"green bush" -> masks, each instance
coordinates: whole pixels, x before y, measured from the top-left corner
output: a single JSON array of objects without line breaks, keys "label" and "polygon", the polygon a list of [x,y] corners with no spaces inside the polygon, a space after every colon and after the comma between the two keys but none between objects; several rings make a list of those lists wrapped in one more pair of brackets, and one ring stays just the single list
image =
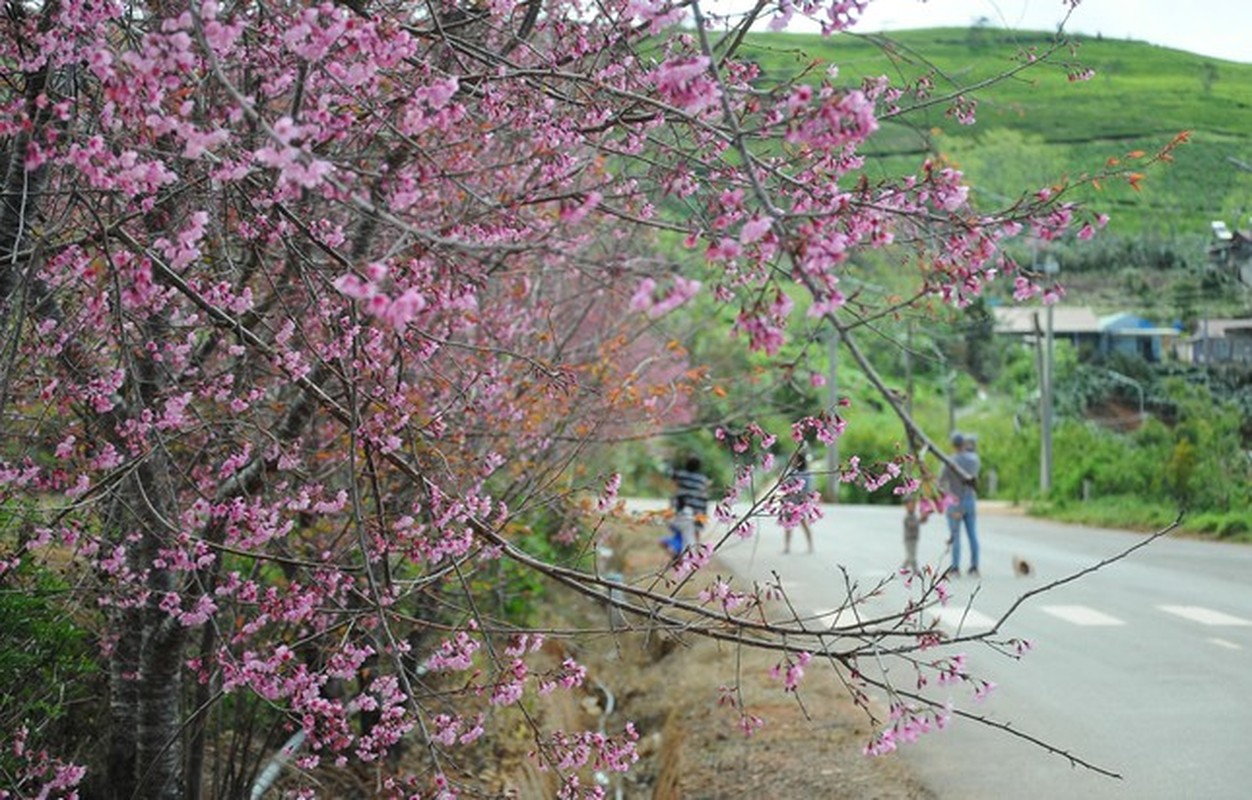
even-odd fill
[{"label": "green bush", "polygon": [[[55,742],[57,751],[73,760],[90,757],[87,753],[96,737],[96,721],[103,708],[102,672],[94,661],[94,650],[88,633],[61,601],[67,587],[59,575],[25,557],[16,568],[0,577],[0,696],[0,729],[10,733],[26,726],[32,734],[27,746],[35,750]],[[0,774],[11,774],[18,765],[7,747],[0,755]]]},{"label": "green bush", "polygon": [[1221,538],[1248,538],[1240,535],[1252,532],[1252,520],[1246,512],[1239,514],[1230,514],[1220,521],[1215,532]]},{"label": "green bush", "polygon": [[76,684],[79,676],[95,670],[85,630],[77,624],[58,601],[66,587],[55,574],[24,559],[18,569],[6,574],[0,584],[0,684],[6,688],[0,696],[0,722],[6,730],[13,730],[21,717],[56,718],[66,713],[65,698],[55,693],[54,687]]},{"label": "green bush", "polygon": [[1195,533],[1212,534],[1222,538],[1227,538],[1241,540],[1251,538],[1245,535],[1252,532],[1252,512],[1244,511],[1232,511],[1218,512],[1214,511],[1197,514],[1184,520],[1184,530]]},{"label": "green bush", "polygon": [[1170,504],[1149,501],[1133,496],[1105,496],[1086,501],[1067,499],[1041,502],[1030,507],[1030,514],[1062,521],[1093,526],[1137,530],[1148,532],[1160,530],[1173,523],[1178,516],[1179,508]]},{"label": "green bush", "polygon": [[1225,515],[1217,512],[1207,512],[1194,515],[1187,518],[1184,522],[1186,529],[1196,532],[1213,534],[1217,533],[1225,519]]}]

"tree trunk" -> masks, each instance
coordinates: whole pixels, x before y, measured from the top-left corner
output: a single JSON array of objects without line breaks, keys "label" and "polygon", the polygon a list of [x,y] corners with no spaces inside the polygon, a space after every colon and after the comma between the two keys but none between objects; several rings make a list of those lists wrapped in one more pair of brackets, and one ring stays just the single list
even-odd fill
[{"label": "tree trunk", "polygon": [[140,653],[142,645],[142,613],[137,609],[124,609],[112,616],[111,628],[118,634],[110,660],[110,684],[107,761],[105,767],[109,797],[115,800],[128,800],[135,794],[135,784],[139,697],[140,684],[139,679]]},{"label": "tree trunk", "polygon": [[141,681],[140,714],[137,741],[138,796],[154,800],[183,800],[184,787],[182,733],[181,675],[185,629],[166,612],[153,606],[146,612],[145,639],[142,654],[143,671]]},{"label": "tree trunk", "polygon": [[108,522],[116,540],[128,546],[127,563],[135,576],[145,576],[143,588],[148,593],[144,603],[113,618],[121,626],[111,668],[111,699],[109,764],[110,794],[117,799],[142,798],[182,800],[184,781],[182,734],[182,665],[186,634],[183,625],[159,604],[167,594],[180,591],[172,571],[154,565],[160,549],[170,537],[169,521],[177,519],[171,462],[163,450],[155,447],[141,464],[117,485]]}]

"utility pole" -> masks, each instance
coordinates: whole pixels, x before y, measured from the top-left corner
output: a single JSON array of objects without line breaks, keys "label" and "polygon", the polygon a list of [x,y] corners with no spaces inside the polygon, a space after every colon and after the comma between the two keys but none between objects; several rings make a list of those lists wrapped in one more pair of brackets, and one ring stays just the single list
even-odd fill
[{"label": "utility pole", "polygon": [[[1045,342],[1041,373],[1041,454],[1040,485],[1041,493],[1046,496],[1050,491],[1052,483],[1052,442],[1054,362],[1053,357],[1053,303],[1047,303],[1046,308],[1046,319]],[[1051,277],[1059,271],[1059,263],[1053,258],[1048,256],[1043,266],[1044,273]]]},{"label": "utility pole", "polygon": [[[837,373],[838,350],[840,339],[839,330],[831,326],[828,342],[828,407],[831,414],[836,414],[839,407],[838,380]],[[839,478],[838,480],[839,455],[838,438],[827,446],[826,454],[827,468],[827,493],[831,502],[838,502]]]},{"label": "utility pole", "polygon": [[956,432],[956,414],[955,391],[955,382],[957,378],[957,372],[953,369],[949,369],[946,373],[944,382],[946,398],[948,422],[948,432],[949,436]]},{"label": "utility pole", "polygon": [[912,364],[913,334],[913,320],[910,318],[907,323],[906,332],[906,342],[904,350],[904,364],[906,376],[906,410],[911,418],[913,414],[913,406],[914,384]]},{"label": "utility pole", "polygon": [[1050,492],[1052,471],[1052,405],[1053,337],[1053,308],[1049,304],[1046,309],[1046,322],[1044,352],[1042,360],[1041,391],[1041,441],[1040,490],[1045,496]]}]

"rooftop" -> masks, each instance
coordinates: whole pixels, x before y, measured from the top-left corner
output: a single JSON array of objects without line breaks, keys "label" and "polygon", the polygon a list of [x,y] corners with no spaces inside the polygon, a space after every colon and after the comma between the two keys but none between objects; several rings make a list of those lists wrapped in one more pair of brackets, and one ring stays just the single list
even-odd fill
[{"label": "rooftop", "polygon": [[[1029,334],[1043,330],[1046,324],[1046,308],[1035,306],[998,306],[993,308],[996,333]],[[1085,333],[1096,334],[1101,331],[1100,320],[1090,307],[1067,306],[1058,304],[1053,306],[1053,332],[1059,334],[1078,334]]]}]

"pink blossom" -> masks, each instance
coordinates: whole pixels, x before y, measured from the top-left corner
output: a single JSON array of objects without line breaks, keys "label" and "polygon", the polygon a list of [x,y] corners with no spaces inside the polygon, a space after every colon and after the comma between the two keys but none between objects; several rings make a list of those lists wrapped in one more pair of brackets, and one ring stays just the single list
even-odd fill
[{"label": "pink blossom", "polygon": [[686,303],[697,294],[702,285],[700,281],[685,278],[681,276],[675,276],[668,290],[658,297],[656,292],[657,284],[652,278],[646,278],[641,281],[630,301],[629,308],[633,311],[641,311],[653,318],[658,318],[673,311]]},{"label": "pink blossom", "polygon": [[790,657],[771,668],[770,673],[771,677],[782,680],[784,684],[784,691],[793,692],[797,690],[804,675],[804,669],[812,658],[812,654],[806,651],[796,654],[794,658]]},{"label": "pink blossom", "polygon": [[868,138],[879,127],[873,103],[861,90],[855,90],[842,94],[824,92],[821,105],[804,116],[796,118],[786,137],[788,141],[798,144],[804,144],[816,150],[835,150],[851,146]]},{"label": "pink blossom", "polygon": [[656,282],[651,278],[644,278],[638,285],[630,300],[629,305],[630,310],[638,312],[642,311],[646,311],[652,307],[653,303],[653,293],[656,288]]},{"label": "pink blossom", "polygon": [[739,716],[738,726],[746,738],[749,737],[765,726],[765,721],[758,716],[744,713]]},{"label": "pink blossom", "polygon": [[740,232],[740,242],[745,245],[750,244],[759,240],[769,232],[774,220],[768,216],[760,216],[746,222]]},{"label": "pink blossom", "polygon": [[397,330],[401,329],[416,318],[418,314],[428,306],[426,300],[418,289],[409,289],[400,296],[390,300],[376,314],[380,320],[392,328]]},{"label": "pink blossom", "polygon": [[775,32],[782,31],[787,28],[795,13],[794,6],[790,0],[780,0],[778,13],[770,19],[769,30]]},{"label": "pink blossom", "polygon": [[650,77],[658,92],[666,101],[688,112],[698,113],[716,103],[721,98],[721,90],[709,73],[710,61],[705,55],[671,59],[663,63],[652,73]]},{"label": "pink blossom", "polygon": [[77,440],[73,434],[71,434],[59,443],[55,451],[55,455],[57,459],[64,460],[70,458],[73,454],[75,449],[74,446]]},{"label": "pink blossom", "polygon": [[462,671],[470,668],[473,664],[473,654],[482,644],[470,638],[469,633],[460,630],[453,639],[443,641],[436,651],[430,655],[425,663],[426,668],[433,671],[444,670]]},{"label": "pink blossom", "polygon": [[593,191],[587,193],[580,202],[574,205],[563,207],[560,213],[560,220],[569,225],[574,225],[580,222],[590,214],[601,202],[602,196],[599,192]]},{"label": "pink blossom", "polygon": [[439,109],[444,107],[452,100],[459,88],[459,80],[455,75],[448,78],[431,81],[427,86],[418,88],[414,93],[415,97],[424,101],[433,109]]},{"label": "pink blossom", "polygon": [[973,697],[975,702],[982,702],[998,687],[994,682],[982,680],[975,683],[974,693]]},{"label": "pink blossom", "polygon": [[684,550],[672,567],[672,571],[676,579],[681,579],[700,570],[711,560],[713,553],[712,546],[707,542],[703,542]]},{"label": "pink blossom", "polygon": [[615,502],[622,479],[621,473],[615,471],[606,481],[600,496],[597,502],[597,510],[601,512],[607,511]]},{"label": "pink blossom", "polygon": [[813,97],[813,87],[808,84],[802,83],[792,88],[787,100],[787,109],[788,113],[793,114],[799,109],[808,105],[811,101]]},{"label": "pink blossom", "polygon": [[870,0],[830,0],[827,9],[827,15],[829,22],[824,24],[822,28],[823,35],[829,35],[836,31],[842,31],[852,27],[868,5]]},{"label": "pink blossom", "polygon": [[743,253],[741,243],[731,238],[724,238],[714,244],[710,244],[706,251],[706,257],[710,262],[723,261],[729,261],[739,257]]},{"label": "pink blossom", "polygon": [[371,298],[377,293],[377,289],[372,282],[365,281],[353,273],[348,273],[336,278],[333,284],[336,289],[347,297],[359,300],[367,300]]},{"label": "pink blossom", "polygon": [[229,140],[231,134],[226,130],[220,127],[210,131],[203,131],[192,128],[184,128],[180,132],[184,141],[183,157],[189,159],[199,159],[206,153],[210,152]]},{"label": "pink blossom", "polygon": [[685,15],[680,5],[671,3],[666,0],[631,0],[626,11],[636,18],[649,23],[648,28],[649,33],[656,34],[665,28],[680,22]]}]

